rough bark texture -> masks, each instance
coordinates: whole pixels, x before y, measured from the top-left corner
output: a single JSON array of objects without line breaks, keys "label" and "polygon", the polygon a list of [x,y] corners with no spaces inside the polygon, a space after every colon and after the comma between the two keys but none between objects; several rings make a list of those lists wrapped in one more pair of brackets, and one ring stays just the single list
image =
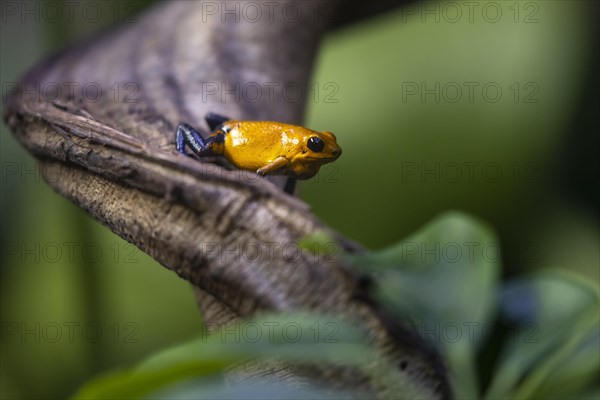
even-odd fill
[{"label": "rough bark texture", "polygon": [[[358,295],[358,279],[338,261],[291,252],[301,237],[328,228],[312,215],[307,205],[283,192],[274,184],[251,173],[230,170],[206,159],[198,160],[178,155],[174,149],[174,135],[177,124],[184,121],[201,128],[204,113],[214,112],[240,119],[271,119],[294,123],[302,122],[303,100],[287,101],[282,89],[294,84],[306,90],[316,46],[328,20],[316,17],[314,1],[294,3],[303,7],[301,19],[291,22],[277,17],[272,21],[223,23],[220,15],[206,16],[199,2],[183,1],[161,4],[139,17],[139,23],[129,24],[72,47],[41,63],[26,75],[20,87],[11,89],[6,99],[5,119],[23,145],[45,165],[49,185],[117,233],[195,286],[204,318],[219,323],[250,316],[259,311],[304,309],[328,312],[361,322],[377,346],[386,353],[401,374],[413,381],[427,398],[447,397],[449,392],[445,371],[436,355],[408,333],[394,336],[374,306]],[[340,387],[350,386],[385,397],[398,397],[392,389],[356,378],[355,374],[318,372]],[[224,91],[252,83],[263,87],[263,96],[254,102],[241,95],[224,95]],[[305,381],[307,374],[280,367],[279,375],[296,383]],[[53,100],[40,89],[59,84],[66,96]],[[335,235],[344,248],[354,251],[359,247]],[[254,375],[277,374],[275,370],[256,367]],[[239,257],[249,250],[257,257]],[[104,95],[94,96],[100,86]]]}]

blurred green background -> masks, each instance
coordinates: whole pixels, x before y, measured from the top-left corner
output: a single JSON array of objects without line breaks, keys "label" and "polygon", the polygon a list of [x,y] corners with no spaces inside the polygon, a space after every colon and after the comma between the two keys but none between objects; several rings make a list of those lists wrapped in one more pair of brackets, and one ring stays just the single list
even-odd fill
[{"label": "blurred green background", "polygon": [[[597,81],[592,71],[599,66],[593,25],[597,7],[586,1],[542,1],[534,2],[479,2],[471,15],[465,2],[421,3],[329,33],[320,50],[308,99],[306,126],[335,132],[344,151],[339,161],[324,168],[314,180],[301,183],[298,194],[311,205],[318,216],[341,233],[375,250],[410,234],[442,211],[460,209],[486,220],[499,231],[503,245],[504,273],[508,276],[547,266],[573,269],[592,282],[599,283],[598,182]],[[195,336],[202,327],[192,291],[186,283],[119,238],[52,191],[36,171],[36,163],[1,124],[2,187],[1,340],[0,374],[2,398],[42,398],[67,396],[91,376],[111,368],[129,364],[152,352]],[[116,18],[108,14],[94,25],[79,19],[69,25],[2,15],[1,84],[13,82],[34,63],[71,40],[109,25]]]}]

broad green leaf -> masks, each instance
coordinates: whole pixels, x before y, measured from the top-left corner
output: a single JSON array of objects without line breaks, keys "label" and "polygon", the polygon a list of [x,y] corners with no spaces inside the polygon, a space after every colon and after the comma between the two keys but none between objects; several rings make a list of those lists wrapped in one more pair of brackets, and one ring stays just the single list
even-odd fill
[{"label": "broad green leaf", "polygon": [[357,399],[356,393],[338,390],[334,391],[323,388],[309,388],[293,387],[278,383],[262,380],[240,383],[233,385],[225,385],[221,382],[214,382],[196,379],[192,379],[177,383],[157,392],[152,393],[151,399],[163,399],[167,400],[188,399],[240,399],[249,400],[251,399],[262,400],[345,400]]},{"label": "broad green leaf", "polygon": [[414,235],[394,246],[377,252],[352,257],[352,262],[355,267],[371,273],[376,279],[376,297],[386,306],[394,310],[400,315],[411,318],[417,330],[438,346],[446,357],[454,380],[457,397],[477,397],[478,389],[475,362],[476,350],[482,339],[482,335],[494,312],[496,299],[498,277],[501,260],[498,241],[492,230],[480,221],[459,212],[449,212],[437,218]]},{"label": "broad green leaf", "polygon": [[[492,231],[485,225],[472,217],[456,212],[449,212],[437,218],[415,234],[390,248],[364,255],[359,255],[352,258],[356,267],[373,273],[381,289],[380,294],[388,305],[397,307],[417,320],[448,324],[465,323],[484,324],[489,320],[494,310],[499,269],[501,260],[498,240]],[[461,335],[460,340],[474,341],[468,335]]]},{"label": "broad green leaf", "polygon": [[[184,379],[219,376],[228,366],[256,358],[278,359],[286,362],[308,364],[312,363],[351,366],[363,369],[376,384],[394,388],[406,398],[423,397],[417,385],[409,380],[407,376],[400,374],[366,342],[366,336],[356,326],[332,317],[305,313],[298,313],[290,315],[266,315],[254,320],[225,328],[210,336],[201,338],[154,355],[135,368],[96,379],[85,385],[73,398],[110,398],[131,397],[138,398],[166,388]],[[210,397],[209,392],[199,392],[196,397]]]},{"label": "broad green leaf", "polygon": [[114,372],[100,376],[89,381],[72,396],[72,399],[123,399],[121,398],[134,399],[141,398],[152,392],[181,379],[198,376],[204,376],[207,381],[212,377],[213,381],[219,379],[219,376],[210,375],[216,368],[209,362],[204,363],[188,364],[182,363],[178,365],[164,368],[159,370],[142,372],[131,369]]},{"label": "broad green leaf", "polygon": [[[486,395],[488,399],[503,398],[517,396],[521,398],[537,398],[536,391],[541,390],[555,396],[559,393],[571,394],[577,392],[586,382],[587,377],[598,367],[600,357],[597,338],[598,320],[598,289],[582,281],[567,271],[543,271],[526,280],[522,279],[507,285],[504,290],[502,308],[504,315],[517,321],[521,329],[517,329],[505,344],[496,370]],[[579,371],[571,367],[578,364]]]},{"label": "broad green leaf", "polygon": [[570,396],[571,398],[579,400],[599,400],[600,398],[600,388],[596,387],[596,388],[579,393]]},{"label": "broad green leaf", "polygon": [[[597,381],[600,374],[600,325],[597,320],[591,329],[584,333],[583,337],[576,344],[575,350],[567,349],[570,353],[562,357],[558,357],[553,365],[549,365],[551,370],[543,378],[543,380],[531,398],[568,397],[574,397],[573,394],[585,389],[589,389]],[[576,332],[572,337],[577,337]]]}]

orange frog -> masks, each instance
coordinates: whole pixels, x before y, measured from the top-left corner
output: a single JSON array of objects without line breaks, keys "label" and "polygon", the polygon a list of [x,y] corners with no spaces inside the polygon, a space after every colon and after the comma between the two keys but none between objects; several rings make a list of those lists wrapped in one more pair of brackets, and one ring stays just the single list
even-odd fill
[{"label": "orange frog", "polygon": [[188,124],[180,124],[177,129],[176,144],[178,152],[185,154],[185,145],[189,146],[198,156],[210,156],[221,155],[237,168],[253,171],[263,176],[269,174],[286,176],[298,179],[307,179],[313,177],[322,165],[336,160],[341,155],[341,150],[336,141],[336,137],[330,132],[319,132],[300,126],[270,121],[249,121],[233,120],[210,112],[205,118],[212,132],[209,137],[204,138]]}]

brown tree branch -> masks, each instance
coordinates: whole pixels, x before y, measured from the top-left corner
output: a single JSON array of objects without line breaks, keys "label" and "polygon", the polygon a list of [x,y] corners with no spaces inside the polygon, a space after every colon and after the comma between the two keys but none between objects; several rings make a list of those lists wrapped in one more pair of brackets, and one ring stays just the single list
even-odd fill
[{"label": "brown tree branch", "polygon": [[[21,142],[53,175],[45,178],[52,187],[124,238],[194,285],[206,320],[221,323],[236,318],[245,318],[259,311],[305,309],[338,314],[361,322],[376,343],[396,363],[407,361],[408,367],[397,373],[406,374],[431,397],[446,397],[449,392],[444,371],[436,355],[409,335],[394,336],[374,306],[358,295],[358,279],[337,260],[323,260],[301,252],[292,260],[282,247],[327,227],[311,214],[307,205],[283,192],[274,184],[251,173],[230,170],[206,160],[197,160],[179,155],[174,148],[175,126],[184,121],[200,127],[204,113],[215,112],[241,119],[271,119],[300,124],[303,111],[303,97],[290,102],[284,90],[295,85],[305,93],[315,51],[326,22],[315,17],[315,2],[295,2],[303,7],[301,17],[293,22],[277,17],[272,21],[223,23],[219,15],[208,17],[198,2],[183,1],[160,4],[141,17],[138,23],[107,32],[97,38],[78,44],[36,66],[6,98],[5,119]],[[255,101],[223,92],[250,83],[268,91]],[[336,376],[337,383],[390,396],[389,388],[374,387],[370,382],[349,382],[348,377]],[[256,259],[227,257],[227,251],[258,247]],[[54,84],[61,88],[62,97],[49,99],[42,89]],[[344,248],[356,251],[359,247],[335,235]],[[283,367],[281,376],[291,373]],[[104,95],[95,97],[99,87]]]}]

